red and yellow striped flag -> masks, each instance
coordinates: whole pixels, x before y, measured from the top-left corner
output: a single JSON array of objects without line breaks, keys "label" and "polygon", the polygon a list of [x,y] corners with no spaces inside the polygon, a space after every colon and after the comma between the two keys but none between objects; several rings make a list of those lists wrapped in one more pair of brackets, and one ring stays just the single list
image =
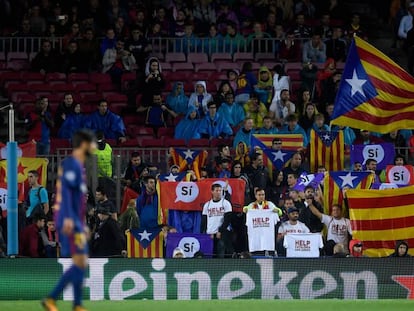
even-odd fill
[{"label": "red and yellow striped flag", "polygon": [[310,172],[316,172],[319,166],[325,167],[327,171],[340,171],[344,169],[344,137],[342,131],[316,131],[312,129],[310,133]]},{"label": "red and yellow striped flag", "polygon": [[[414,186],[401,188],[381,190],[363,190],[359,189],[349,190],[347,193],[348,202],[350,210],[350,217],[353,233],[353,237],[362,241],[365,249],[365,254],[370,257],[381,257],[388,256],[394,252],[396,241],[403,240],[407,242],[409,246],[414,247]],[[410,248],[409,253],[414,256],[414,249]]]},{"label": "red and yellow striped flag", "polygon": [[170,157],[170,165],[178,165],[181,173],[190,169],[194,171],[198,180],[201,176],[200,169],[207,164],[208,152],[204,150],[186,149],[173,148],[171,147],[169,151]]},{"label": "red and yellow striped flag", "polygon": [[331,124],[349,126],[381,133],[387,133],[401,129],[414,129],[414,78],[383,53],[359,37],[355,37],[351,45],[334,106],[334,110]]},{"label": "red and yellow striped flag", "polygon": [[281,139],[282,143],[282,149],[284,150],[295,151],[299,151],[303,149],[303,136],[300,134],[254,134],[254,137],[257,139],[267,147],[270,148],[272,147],[272,143],[273,139],[277,138]]},{"label": "red and yellow striped flag", "polygon": [[127,240],[127,250],[128,258],[163,258],[164,252],[164,242],[163,233],[159,227],[155,229],[133,229],[126,232]]},{"label": "red and yellow striped flag", "polygon": [[[326,173],[324,180],[324,205],[325,213],[330,215],[332,205],[338,205],[343,206],[343,198],[344,200],[343,191],[345,189],[369,189],[374,180],[375,175],[370,172],[366,171],[362,172],[357,172],[339,171],[337,172],[332,172]],[[345,214],[348,212],[344,209]]]},{"label": "red and yellow striped flag", "polygon": [[[29,171],[34,170],[39,173],[39,184],[46,188],[47,178],[47,172],[48,160],[45,158],[25,158],[23,157],[18,159],[18,183],[27,183],[27,176]],[[7,183],[7,160],[0,160],[0,182]],[[27,186],[27,189],[31,188]]]}]

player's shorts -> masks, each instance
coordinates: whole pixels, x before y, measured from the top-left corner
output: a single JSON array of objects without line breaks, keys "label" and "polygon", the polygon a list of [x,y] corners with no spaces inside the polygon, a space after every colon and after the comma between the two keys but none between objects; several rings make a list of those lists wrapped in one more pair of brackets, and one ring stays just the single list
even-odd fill
[{"label": "player's shorts", "polygon": [[88,250],[88,245],[86,236],[84,232],[76,232],[68,236],[61,233],[59,237],[61,246],[60,255],[62,257],[70,257],[77,254],[88,254],[89,248]]}]

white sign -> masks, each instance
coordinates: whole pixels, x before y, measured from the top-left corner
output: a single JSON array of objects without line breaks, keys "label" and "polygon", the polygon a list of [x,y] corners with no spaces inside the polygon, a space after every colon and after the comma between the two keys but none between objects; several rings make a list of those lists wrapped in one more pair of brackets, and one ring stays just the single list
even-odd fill
[{"label": "white sign", "polygon": [[175,203],[179,202],[190,203],[192,202],[198,197],[199,191],[198,185],[194,182],[181,182],[177,185],[176,190],[176,198]]},{"label": "white sign", "polygon": [[379,163],[383,161],[385,154],[383,147],[380,145],[368,145],[364,147],[363,152],[363,159],[364,159],[362,164],[365,164],[367,159],[373,159],[377,161],[377,163]]}]

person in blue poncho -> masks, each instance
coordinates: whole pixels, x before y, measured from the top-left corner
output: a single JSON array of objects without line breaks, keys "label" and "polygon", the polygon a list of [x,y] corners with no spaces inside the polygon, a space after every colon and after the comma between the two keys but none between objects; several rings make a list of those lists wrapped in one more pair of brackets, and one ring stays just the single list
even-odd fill
[{"label": "person in blue poncho", "polygon": [[112,112],[108,108],[108,103],[105,99],[101,99],[98,104],[98,110],[87,118],[86,127],[96,132],[98,131],[102,131],[107,139],[116,139],[123,143],[126,141],[125,134],[126,131],[124,123],[120,116]]},{"label": "person in blue poncho", "polygon": [[254,122],[252,118],[248,117],[244,120],[244,126],[238,130],[233,141],[233,149],[237,149],[239,143],[242,142],[250,149],[251,145],[251,138],[255,131],[254,128]]},{"label": "person in blue poncho", "polygon": [[339,126],[336,125],[332,127],[332,131],[342,131],[344,135],[344,144],[347,146],[351,146],[356,138],[356,137],[355,133],[353,129],[349,127]]},{"label": "person in blue poncho", "polygon": [[175,133],[174,138],[177,139],[184,139],[188,141],[191,139],[199,139],[200,137],[198,130],[200,124],[200,120],[199,116],[198,109],[191,105],[188,109],[186,116],[178,123],[175,129]]},{"label": "person in blue poncho", "polygon": [[309,143],[307,135],[305,131],[298,124],[298,119],[296,115],[294,114],[289,114],[286,119],[287,125],[283,127],[280,133],[283,134],[301,134],[303,137],[303,146],[307,148],[308,143]]},{"label": "person in blue poncho", "polygon": [[158,215],[159,209],[158,202],[158,198],[156,190],[156,181],[155,177],[151,176],[144,177],[144,188],[140,196],[137,198],[136,203],[137,213],[139,217],[140,221],[140,228],[149,229],[154,229],[158,227]]},{"label": "person in blue poncho", "polygon": [[312,128],[315,132],[324,131],[330,131],[330,127],[326,124],[324,123],[325,119],[324,115],[320,113],[319,113],[315,115],[315,120],[313,124],[311,130],[310,128],[307,133],[308,141],[310,141],[310,134]]},{"label": "person in blue poncho", "polygon": [[279,132],[278,128],[274,126],[272,118],[269,116],[265,116],[263,119],[263,127],[259,128],[257,131],[258,134],[276,134]]},{"label": "person in blue poncho", "polygon": [[210,139],[217,138],[224,138],[233,135],[232,129],[227,121],[217,113],[217,106],[215,102],[211,101],[207,104],[208,114],[201,120],[199,128],[199,132],[202,138],[206,138]]},{"label": "person in blue poncho", "polygon": [[172,89],[171,93],[167,96],[166,101],[167,106],[171,108],[175,113],[184,115],[187,113],[188,107],[189,98],[185,95],[183,82],[175,82]]},{"label": "person in blue poncho", "polygon": [[235,103],[233,91],[225,95],[225,102],[222,103],[218,111],[218,112],[230,125],[231,126],[237,126],[241,124],[244,120],[245,116],[245,112],[242,106]]},{"label": "person in blue poncho", "polygon": [[72,105],[72,111],[73,112],[66,116],[66,118],[59,130],[58,134],[58,138],[65,139],[71,139],[74,133],[80,129],[84,128],[86,116],[81,112],[81,107],[79,103],[76,103]]}]

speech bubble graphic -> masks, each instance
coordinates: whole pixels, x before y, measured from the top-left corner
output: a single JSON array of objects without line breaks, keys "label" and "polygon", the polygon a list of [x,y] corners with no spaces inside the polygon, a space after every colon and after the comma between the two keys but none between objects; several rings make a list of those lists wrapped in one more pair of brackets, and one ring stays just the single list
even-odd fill
[{"label": "speech bubble graphic", "polygon": [[377,161],[377,163],[379,163],[383,161],[385,154],[383,147],[380,145],[368,145],[364,147],[363,152],[363,160],[364,158],[363,164],[365,164],[367,159],[373,159]]},{"label": "speech bubble graphic", "polygon": [[199,189],[196,183],[192,182],[180,182],[177,186],[175,191],[176,193],[176,198],[175,203],[180,202],[180,201],[184,203],[190,203],[192,202],[198,197],[199,193]]},{"label": "speech bubble graphic", "polygon": [[[215,181],[214,184],[219,184],[223,189],[226,185],[226,182],[222,180],[217,180],[219,181]],[[232,189],[230,184],[227,185],[227,190],[230,195],[232,194]]]},{"label": "speech bubble graphic", "polygon": [[[7,189],[1,188],[0,189],[0,206],[3,212],[6,211],[7,211]],[[1,213],[0,215],[1,217]]]},{"label": "speech bubble graphic", "polygon": [[178,245],[178,247],[182,249],[184,251],[186,258],[192,258],[196,252],[200,251],[200,245],[199,240],[193,237],[185,237],[181,239]]},{"label": "speech bubble graphic", "polygon": [[411,175],[409,170],[406,167],[402,166],[393,166],[388,172],[388,180],[392,183],[399,185],[408,185],[410,182]]},{"label": "speech bubble graphic", "polygon": [[394,183],[382,183],[379,188],[379,190],[390,189],[396,189],[399,187]]}]

